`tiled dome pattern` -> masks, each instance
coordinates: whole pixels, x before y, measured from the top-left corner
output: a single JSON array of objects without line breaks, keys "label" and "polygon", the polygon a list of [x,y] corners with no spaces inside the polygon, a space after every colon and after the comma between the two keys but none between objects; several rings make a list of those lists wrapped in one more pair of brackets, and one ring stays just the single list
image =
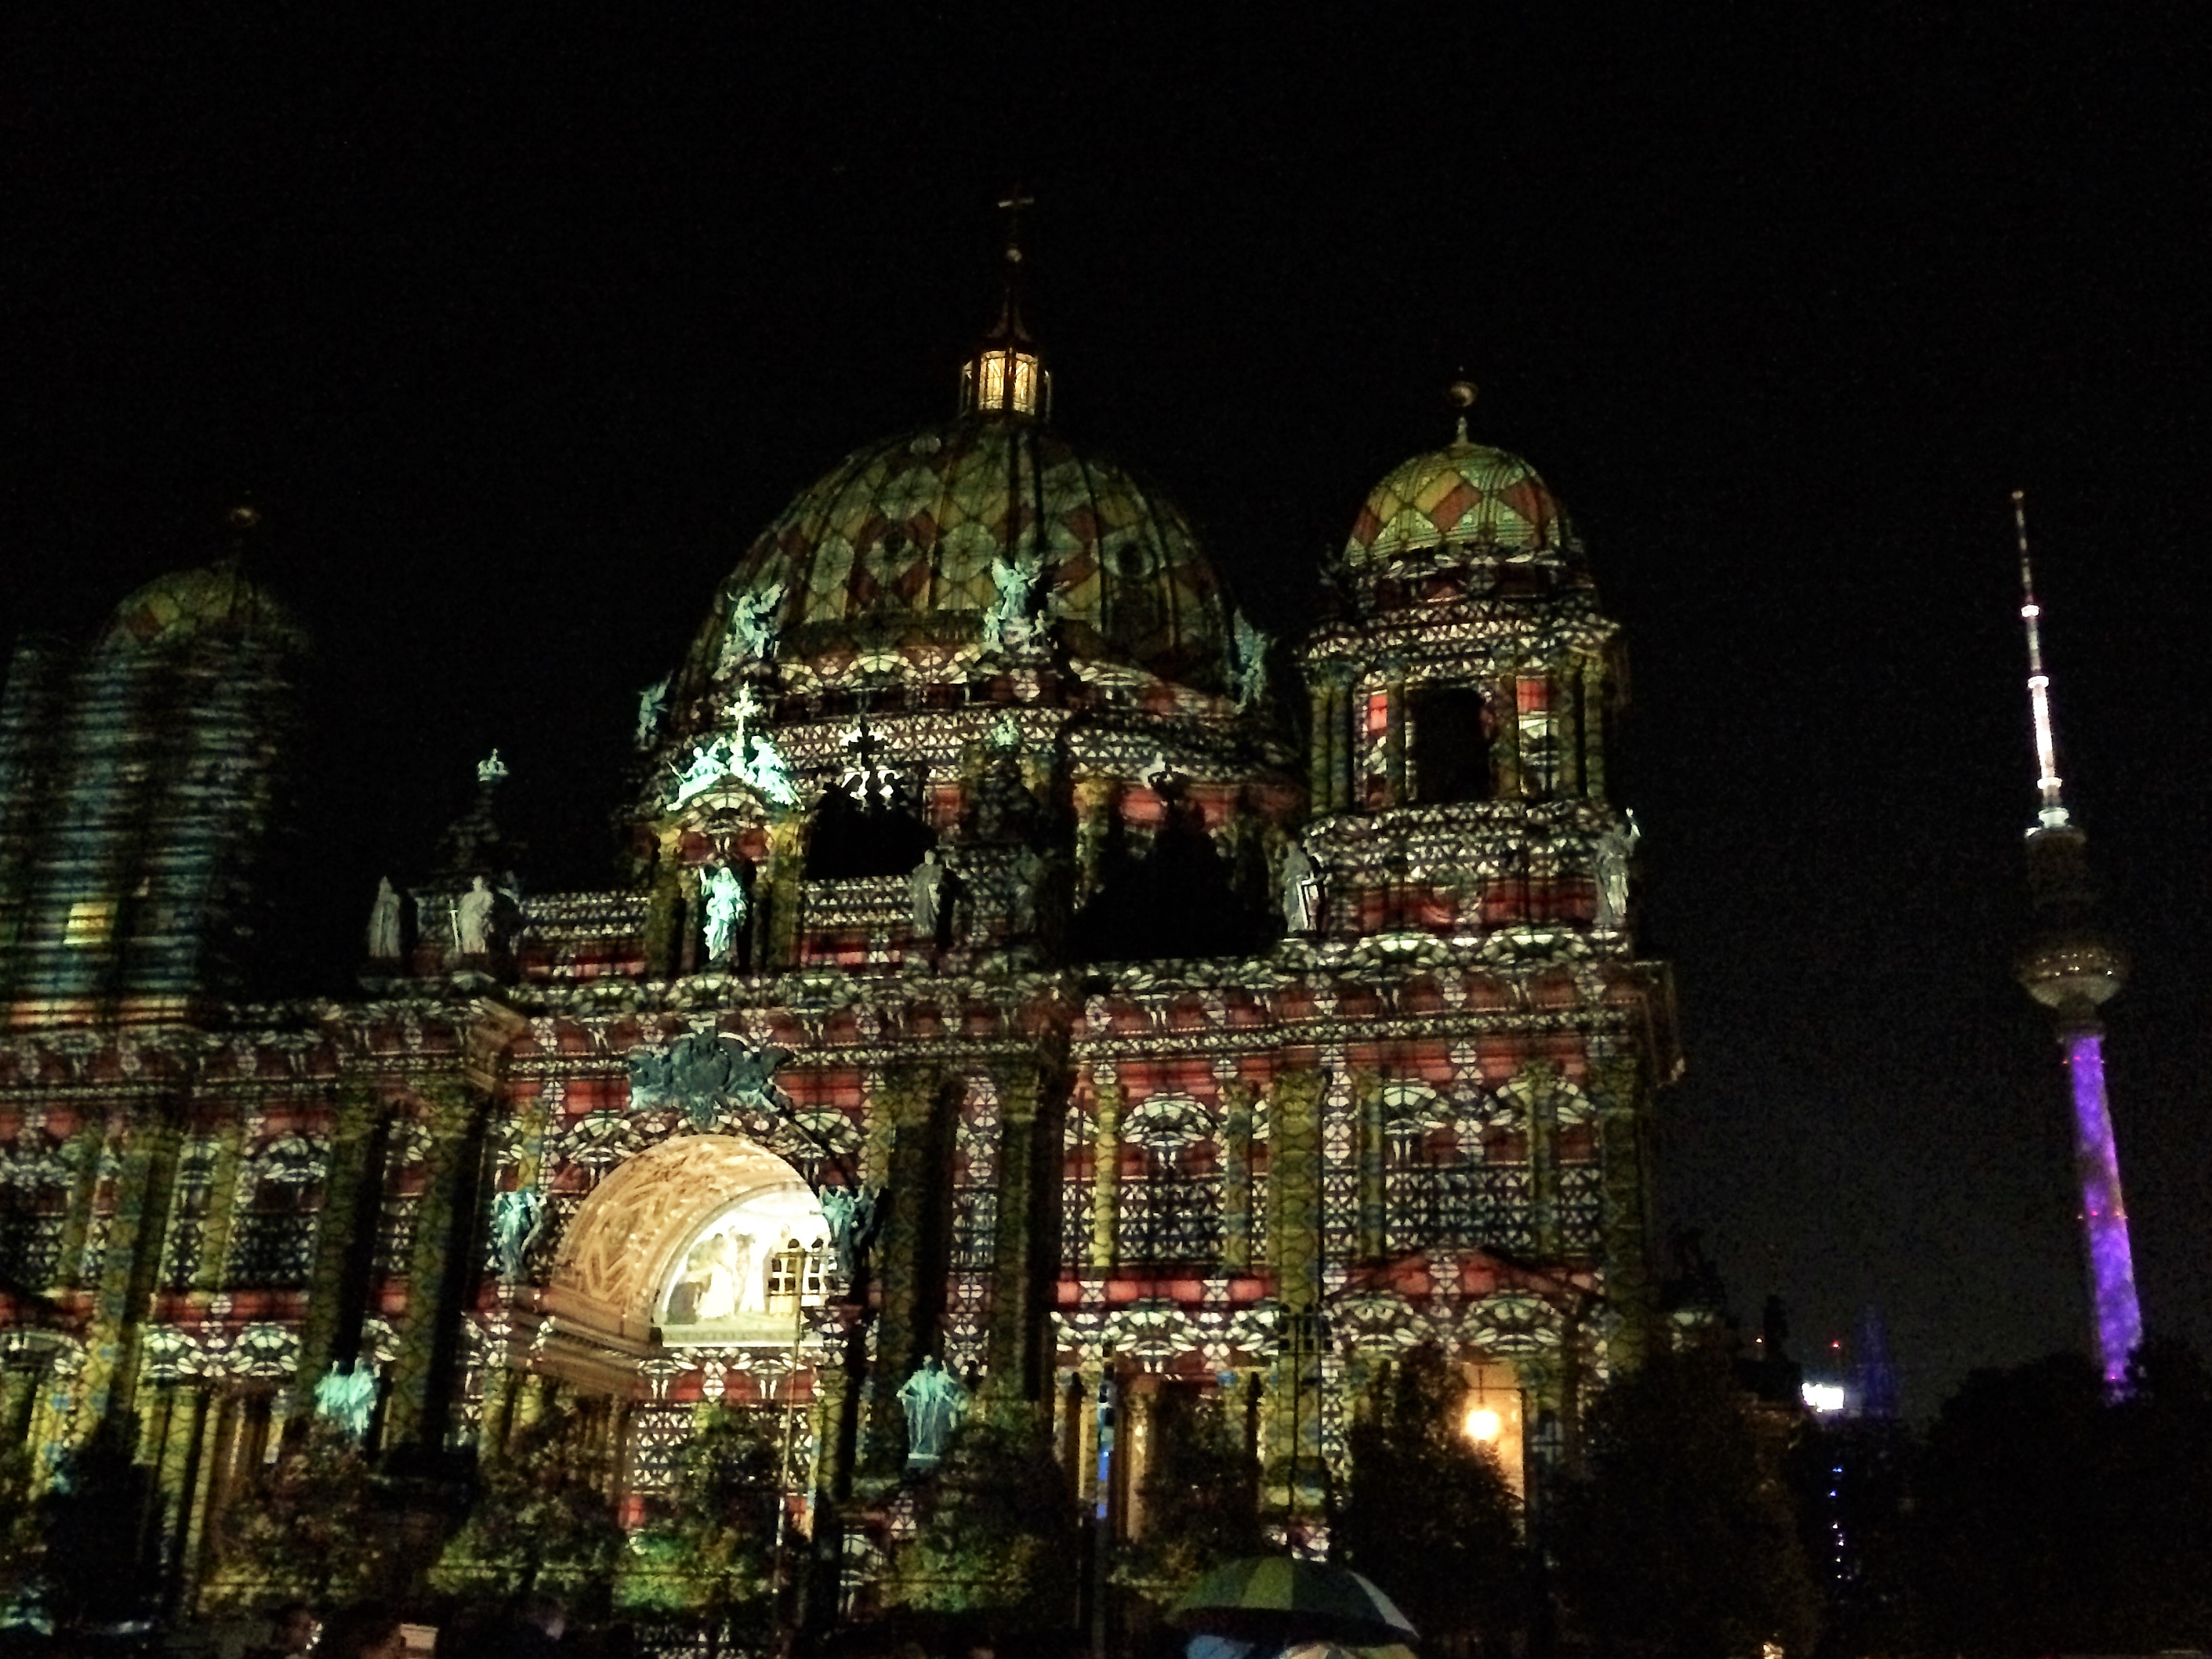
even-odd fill
[{"label": "tiled dome pattern", "polygon": [[1036,614],[1057,627],[1060,641],[1076,659],[1120,660],[1201,690],[1219,688],[1230,625],[1222,589],[1181,511],[1112,463],[1079,451],[1035,421],[981,416],[923,428],[860,449],[803,494],[758,538],[723,588],[701,645],[718,652],[737,599],[784,589],[774,617],[779,659],[787,662],[866,638],[877,649],[906,640],[981,639],[984,617],[996,600],[994,562],[1037,563]]},{"label": "tiled dome pattern", "polygon": [[1371,491],[1353,526],[1345,550],[1346,563],[1356,568],[1387,564],[1414,551],[1447,545],[1492,548],[1506,552],[1555,550],[1566,539],[1567,531],[1561,507],[1534,469],[1519,456],[1462,439],[1444,448],[1413,458],[1392,471]]}]

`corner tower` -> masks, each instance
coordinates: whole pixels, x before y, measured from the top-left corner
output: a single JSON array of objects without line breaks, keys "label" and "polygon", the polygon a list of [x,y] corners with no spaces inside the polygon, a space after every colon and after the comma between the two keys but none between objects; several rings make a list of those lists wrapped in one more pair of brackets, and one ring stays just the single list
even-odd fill
[{"label": "corner tower", "polygon": [[[1623,664],[1616,625],[1601,612],[1583,547],[1558,499],[1527,460],[1472,439],[1463,411],[1452,441],[1395,467],[1370,492],[1330,572],[1334,606],[1301,652],[1311,713],[1310,817],[1285,863],[1284,958],[1318,978],[1377,984],[1394,1018],[1374,1018],[1343,1056],[1351,1080],[1343,1189],[1345,1282],[1328,1295],[1340,1308],[1407,1281],[1455,1285],[1472,1300],[1529,1295],[1554,1310],[1560,1322],[1543,1344],[1498,1334],[1462,1313],[1462,1357],[1510,1371],[1529,1437],[1520,1452],[1534,1493],[1575,1425],[1577,1388],[1637,1356],[1654,1318],[1648,1257],[1651,1096],[1679,1072],[1668,969],[1636,953],[1631,877],[1637,827],[1607,794],[1604,740],[1619,704]],[[1453,388],[1464,412],[1474,391]]]}]

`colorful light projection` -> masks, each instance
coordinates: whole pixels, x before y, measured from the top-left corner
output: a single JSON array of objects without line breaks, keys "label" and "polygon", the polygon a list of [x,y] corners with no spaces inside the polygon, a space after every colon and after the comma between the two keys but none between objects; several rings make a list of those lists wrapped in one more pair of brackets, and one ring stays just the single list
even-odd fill
[{"label": "colorful light projection", "polygon": [[2124,1382],[2127,1362],[2142,1339],[2141,1316],[2132,1269],[2131,1246],[2106,1096],[2100,1032],[2092,1029],[2070,1034],[2064,1042],[2075,1110],[2075,1149],[2100,1364],[2107,1382],[2117,1387]]},{"label": "colorful light projection", "polygon": [[824,1303],[833,1257],[828,1225],[812,1194],[803,1183],[767,1185],[747,1193],[712,1217],[684,1249],[660,1300],[659,1319],[665,1342],[678,1346],[789,1343],[803,1308]]}]

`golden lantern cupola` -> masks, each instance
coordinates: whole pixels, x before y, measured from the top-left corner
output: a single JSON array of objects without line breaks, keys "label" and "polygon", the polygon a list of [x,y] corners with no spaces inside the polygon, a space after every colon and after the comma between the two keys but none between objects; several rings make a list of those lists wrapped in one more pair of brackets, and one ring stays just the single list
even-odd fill
[{"label": "golden lantern cupola", "polygon": [[1042,419],[1049,416],[1051,380],[1022,315],[1021,294],[1024,255],[1018,241],[1018,214],[1033,201],[1018,190],[998,204],[1008,214],[1006,246],[1004,293],[1000,314],[962,369],[960,413]]}]

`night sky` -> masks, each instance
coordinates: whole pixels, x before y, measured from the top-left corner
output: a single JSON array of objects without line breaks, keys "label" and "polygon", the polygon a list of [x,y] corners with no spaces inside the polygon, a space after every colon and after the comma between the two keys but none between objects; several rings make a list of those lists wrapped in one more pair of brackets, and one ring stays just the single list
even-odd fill
[{"label": "night sky", "polygon": [[289,912],[341,987],[378,876],[418,869],[494,743],[514,769],[506,807],[541,889],[605,882],[637,690],[672,666],[745,544],[790,496],[860,442],[951,412],[957,365],[994,306],[999,196],[1028,184],[1034,307],[1064,430],[1130,462],[1186,505],[1245,606],[1280,633],[1309,617],[1317,557],[1392,464],[1449,435],[1443,387],[1462,369],[1482,386],[1475,434],[1531,458],[1577,516],[1635,671],[1616,789],[1644,822],[1643,937],[1677,964],[1689,1073],[1662,1101],[1665,1215],[1704,1230],[1746,1323],[1778,1291],[1806,1355],[1881,1308],[1913,1410],[1929,1411],[1971,1364],[2014,1362],[2086,1340],[2062,1073],[2047,1025],[2012,981],[2033,793],[2008,491],[2029,491],[2068,783],[2136,975],[2109,1014],[2111,1079],[2148,1326],[2212,1348],[2212,1025],[2207,1020],[2205,497],[2207,62],[2185,9],[1863,7],[1831,23],[1650,7],[1602,33],[1498,8],[1402,9],[1316,31],[1300,9],[1215,8],[1164,29],[1110,13],[1042,35],[1027,9],[776,8],[839,18],[805,33],[663,18],[402,22],[386,11],[210,26],[204,9],[55,8],[0,25],[0,628],[89,628],[137,581],[219,551],[221,510],[248,491],[268,517],[251,567],[302,612],[321,643],[311,820],[322,880]]}]

